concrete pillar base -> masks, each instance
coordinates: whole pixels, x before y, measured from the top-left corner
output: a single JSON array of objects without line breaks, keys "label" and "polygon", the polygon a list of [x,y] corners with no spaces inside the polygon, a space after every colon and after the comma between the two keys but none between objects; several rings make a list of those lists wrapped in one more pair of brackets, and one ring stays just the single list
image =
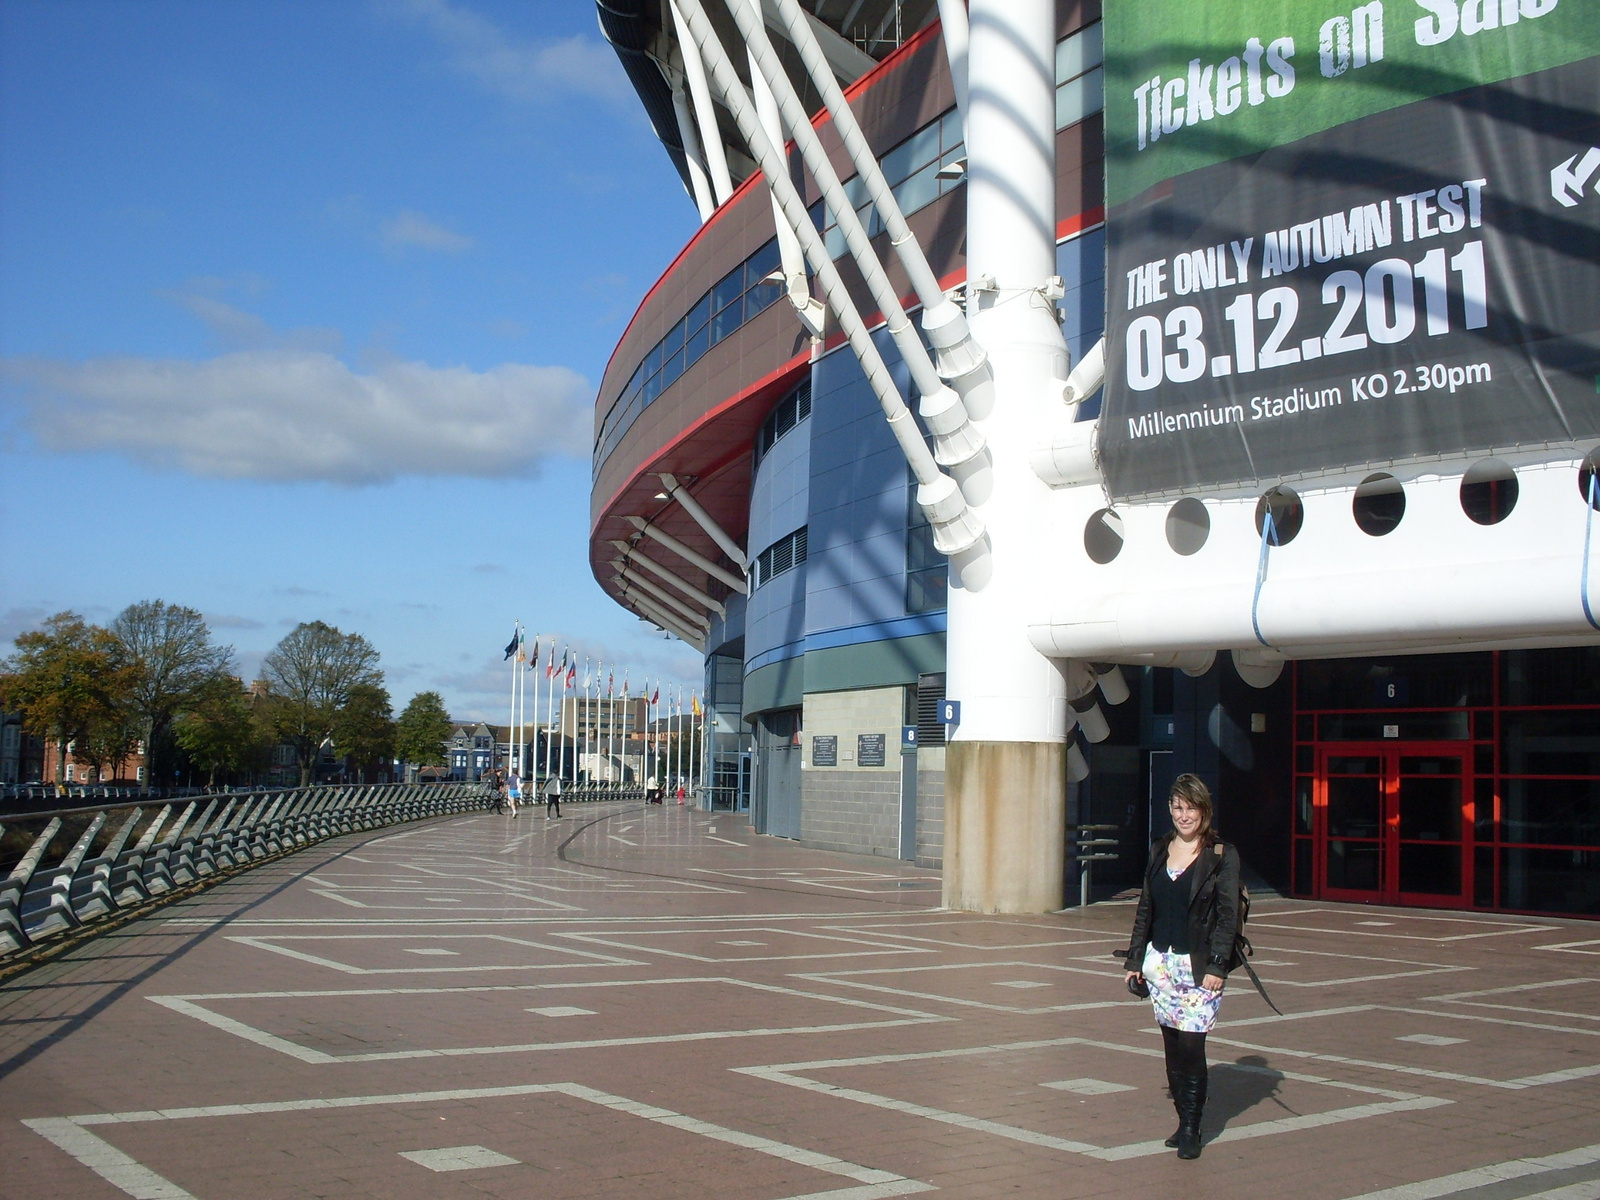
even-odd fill
[{"label": "concrete pillar base", "polygon": [[1066,801],[1066,744],[1062,742],[1005,742],[953,741],[946,747],[943,904],[948,909],[988,913],[1042,913],[1063,908]]}]

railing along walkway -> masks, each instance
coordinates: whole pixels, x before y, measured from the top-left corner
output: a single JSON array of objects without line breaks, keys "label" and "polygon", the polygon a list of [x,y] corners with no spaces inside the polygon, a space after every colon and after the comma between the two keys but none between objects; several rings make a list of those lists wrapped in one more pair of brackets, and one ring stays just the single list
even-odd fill
[{"label": "railing along walkway", "polygon": [[490,789],[480,784],[428,783],[418,784],[317,786],[200,796],[172,803],[125,803],[0,816],[0,852],[26,847],[0,883],[0,963],[94,922],[156,903],[164,896],[207,879],[238,872],[326,838],[441,815],[484,809],[490,802]]}]

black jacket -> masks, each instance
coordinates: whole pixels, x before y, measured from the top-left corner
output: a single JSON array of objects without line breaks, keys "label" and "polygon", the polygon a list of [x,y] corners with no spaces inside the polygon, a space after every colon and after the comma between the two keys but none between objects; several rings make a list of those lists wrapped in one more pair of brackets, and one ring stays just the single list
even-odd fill
[{"label": "black jacket", "polygon": [[[1207,973],[1226,978],[1238,929],[1240,874],[1240,859],[1235,847],[1219,841],[1200,851],[1191,880],[1188,914],[1189,940],[1193,978],[1197,985]],[[1155,842],[1143,882],[1125,965],[1126,970],[1140,972],[1149,943],[1153,916],[1151,897],[1153,872],[1164,869],[1171,833]]]}]

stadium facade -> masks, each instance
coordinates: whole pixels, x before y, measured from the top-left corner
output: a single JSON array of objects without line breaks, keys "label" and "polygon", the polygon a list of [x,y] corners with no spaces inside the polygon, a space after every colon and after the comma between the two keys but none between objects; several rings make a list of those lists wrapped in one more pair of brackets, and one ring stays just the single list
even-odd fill
[{"label": "stadium facade", "polygon": [[[1401,904],[1600,916],[1600,629],[1590,597],[1600,443],[1600,71],[1600,21],[1573,0],[1508,0],[1497,8],[1395,0],[1329,9],[1301,0],[1216,4],[1205,22],[1173,3],[1001,0],[804,0],[676,0],[599,0],[600,19],[683,182],[704,223],[640,303],[605,372],[596,405],[590,553],[594,575],[618,602],[705,654],[707,796],[772,835],[943,867],[947,904],[1008,911],[1058,907],[1075,877],[1075,829],[1101,825],[1097,881],[1136,880],[1175,774],[1196,771],[1216,789],[1220,824],[1254,869],[1287,895]],[[850,138],[858,129],[878,167],[875,181]]]}]

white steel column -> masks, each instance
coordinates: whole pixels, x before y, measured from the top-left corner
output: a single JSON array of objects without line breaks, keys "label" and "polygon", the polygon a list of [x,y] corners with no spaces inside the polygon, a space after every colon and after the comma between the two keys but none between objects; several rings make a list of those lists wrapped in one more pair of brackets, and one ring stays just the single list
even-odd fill
[{"label": "white steel column", "polygon": [[961,116],[965,142],[969,100],[968,84],[969,70],[969,48],[970,32],[966,0],[936,0],[941,22],[941,33],[951,74],[957,108]]},{"label": "white steel column", "polygon": [[952,586],[950,593],[946,694],[963,706],[947,750],[944,904],[955,910],[1040,913],[1062,907],[1068,721],[1064,672],[1027,642],[1026,613],[1037,603],[1043,563],[1060,534],[1046,523],[1048,488],[1029,468],[1029,453],[1052,403],[1048,384],[1067,375],[1067,351],[1043,285],[1055,272],[1054,0],[973,0],[970,7],[968,189],[968,308],[975,339],[987,350],[995,384],[995,407],[979,424],[994,458],[994,488],[990,498],[976,508],[992,540],[993,575],[980,590]]},{"label": "white steel column", "polygon": [[680,79],[674,79],[671,83],[673,105],[691,184],[691,193],[703,224],[717,208],[706,172],[702,146],[689,109],[689,104]]},{"label": "white steel column", "polygon": [[747,565],[745,552],[670,473],[661,473],[659,477],[667,494],[678,502],[734,563],[738,564],[742,569]]},{"label": "white steel column", "polygon": [[626,541],[612,539],[611,544],[622,553],[628,564],[642,566],[684,594],[720,616],[726,616],[726,607],[707,593],[683,580],[663,565],[650,558]]},{"label": "white steel column", "polygon": [[[824,334],[825,306],[811,295],[803,251],[798,238],[784,216],[779,202],[774,196],[771,201],[786,295],[801,320],[813,337],[820,337]],[[759,119],[773,145],[781,149],[786,145],[777,101],[751,52],[749,58],[752,92]],[[760,21],[760,0],[732,0],[733,5],[754,4],[756,20]]]},{"label": "white steel column", "polygon": [[741,594],[748,594],[747,582],[740,576],[736,576],[675,538],[650,524],[642,517],[630,516],[626,519],[644,535],[657,541],[690,563],[700,568]]},{"label": "white steel column", "polygon": [[731,197],[733,185],[701,54],[694,39],[690,36],[677,4],[669,0],[675,30],[684,62],[684,71],[698,124],[700,141],[711,178],[716,203],[719,207]]}]

